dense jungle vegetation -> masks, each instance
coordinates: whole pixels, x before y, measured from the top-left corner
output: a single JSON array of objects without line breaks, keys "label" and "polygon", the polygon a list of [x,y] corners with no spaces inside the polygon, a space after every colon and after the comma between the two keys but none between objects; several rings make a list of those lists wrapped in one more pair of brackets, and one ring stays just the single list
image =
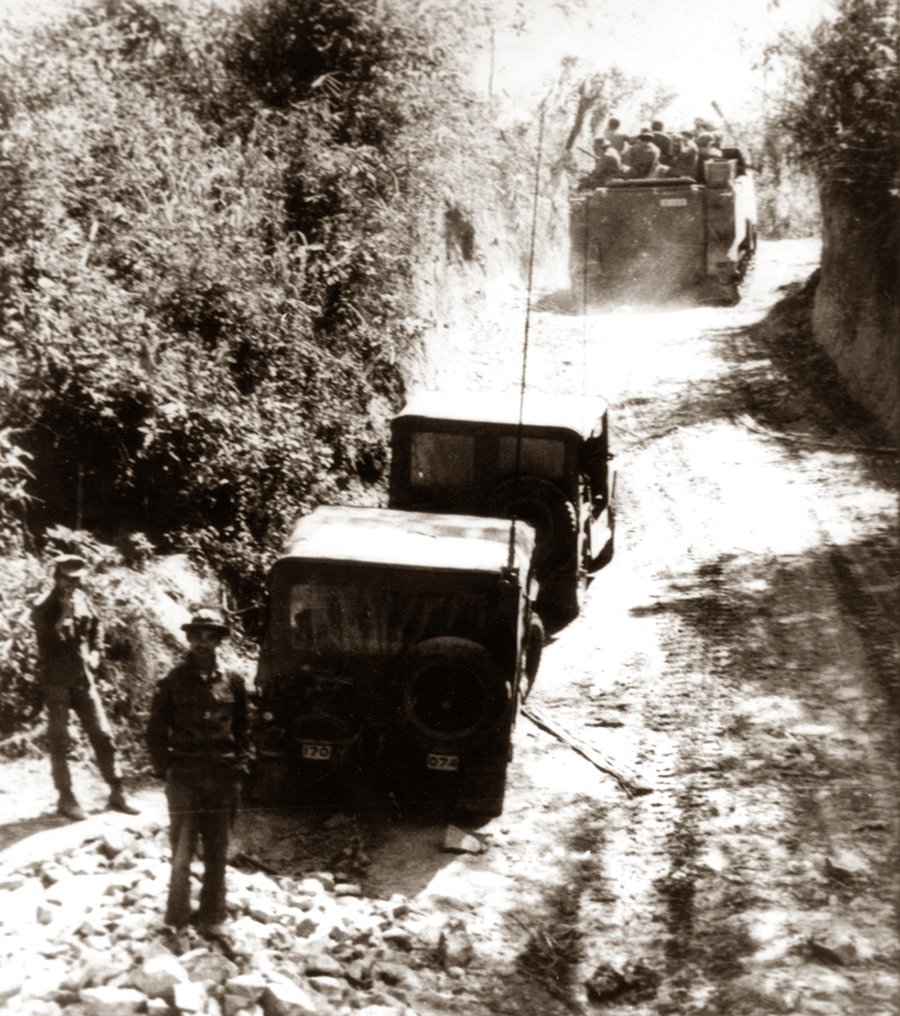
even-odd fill
[{"label": "dense jungle vegetation", "polygon": [[32,456],[27,521],[33,533],[55,522],[114,538],[139,531],[153,546],[197,550],[233,583],[249,583],[290,519],[317,501],[344,497],[354,485],[378,481],[384,462],[383,416],[402,395],[401,360],[418,330],[409,316],[408,290],[415,260],[430,253],[448,159],[461,137],[483,142],[485,125],[473,116],[455,68],[436,40],[435,27],[376,0],[258,0],[231,14],[213,6],[105,0],[31,39],[0,83],[2,127],[0,328],[4,337],[3,524],[7,536],[25,499],[23,450]]},{"label": "dense jungle vegetation", "polygon": [[793,70],[792,86],[781,105],[777,125],[790,139],[790,155],[815,174],[825,201],[839,194],[868,226],[869,237],[895,265],[900,242],[895,200],[900,192],[900,14],[894,0],[839,0],[835,18],[823,21],[808,40],[795,38],[782,44],[781,53]]},{"label": "dense jungle vegetation", "polygon": [[[3,645],[0,731],[10,731],[35,710],[33,647],[23,599],[44,581],[35,554],[78,547],[102,568],[145,560],[155,552],[185,551],[204,561],[240,595],[251,597],[292,520],[318,502],[375,499],[385,463],[385,422],[404,394],[404,359],[421,335],[412,286],[420,264],[445,252],[447,216],[465,219],[455,197],[466,180],[465,202],[489,202],[515,220],[518,196],[507,184],[508,146],[463,83],[457,56],[481,9],[478,4],[434,4],[425,15],[404,0],[251,0],[231,9],[219,4],[96,0],[65,20],[40,27],[11,46],[0,83],[0,544],[18,563],[0,583]],[[122,658],[131,658],[139,606],[111,588],[102,590],[114,610]]]}]

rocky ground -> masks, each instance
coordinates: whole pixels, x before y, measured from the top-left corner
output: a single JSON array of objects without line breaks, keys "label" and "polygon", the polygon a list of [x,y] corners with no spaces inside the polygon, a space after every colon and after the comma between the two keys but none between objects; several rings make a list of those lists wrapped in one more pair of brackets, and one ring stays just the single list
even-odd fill
[{"label": "rocky ground", "polygon": [[[900,1011],[898,829],[897,453],[844,398],[789,316],[761,325],[787,284],[806,277],[816,261],[814,243],[763,243],[744,300],[736,308],[616,307],[570,315],[557,295],[545,293],[531,324],[528,384],[541,390],[603,393],[609,400],[616,435],[618,518],[616,557],[591,585],[585,611],[547,646],[529,707],[637,776],[650,790],[638,795],[523,716],[520,720],[505,813],[447,849],[447,815],[402,807],[390,797],[322,793],[302,811],[247,811],[241,816],[229,876],[232,942],[174,941],[162,926],[167,858],[164,803],[158,785],[139,786],[137,819],[96,811],[83,823],[56,820],[45,761],[5,762],[0,808],[0,1007],[16,1013],[291,1013],[632,1014],[889,1016]],[[422,369],[422,383],[461,388],[514,388],[520,375],[522,300],[496,304],[478,335],[448,333],[435,342]],[[86,804],[101,808],[104,792],[90,766],[78,764],[78,784]]]}]

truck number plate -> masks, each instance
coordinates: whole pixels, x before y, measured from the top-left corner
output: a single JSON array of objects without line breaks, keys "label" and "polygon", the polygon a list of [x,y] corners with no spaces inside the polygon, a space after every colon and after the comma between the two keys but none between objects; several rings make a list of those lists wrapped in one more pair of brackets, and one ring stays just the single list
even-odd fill
[{"label": "truck number plate", "polygon": [[329,761],[332,757],[332,746],[327,744],[302,743],[302,757],[305,760],[320,761]]},{"label": "truck number plate", "polygon": [[459,756],[451,755],[428,753],[426,759],[426,767],[431,770],[450,771],[457,771],[459,768]]},{"label": "truck number plate", "polygon": [[686,198],[662,198],[659,204],[663,207],[686,207],[688,202]]}]

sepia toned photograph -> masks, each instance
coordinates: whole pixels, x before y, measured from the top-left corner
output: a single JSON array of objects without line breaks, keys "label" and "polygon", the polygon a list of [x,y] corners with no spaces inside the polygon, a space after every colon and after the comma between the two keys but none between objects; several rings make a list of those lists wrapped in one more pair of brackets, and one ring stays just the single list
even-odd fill
[{"label": "sepia toned photograph", "polygon": [[58,1016],[899,1016],[900,993],[900,14],[893,0],[216,0],[0,0],[0,1015]]}]

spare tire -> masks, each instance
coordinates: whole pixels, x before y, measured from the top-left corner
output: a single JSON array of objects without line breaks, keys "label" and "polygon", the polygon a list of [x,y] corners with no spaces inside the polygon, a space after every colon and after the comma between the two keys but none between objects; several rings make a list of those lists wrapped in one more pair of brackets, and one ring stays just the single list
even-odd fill
[{"label": "spare tire", "polygon": [[415,647],[408,656],[402,698],[403,715],[407,724],[430,744],[435,742],[456,743],[471,741],[493,728],[509,698],[508,686],[493,656],[484,646],[464,638],[446,636],[426,640]]},{"label": "spare tire", "polygon": [[502,517],[515,518],[531,524],[536,530],[536,542],[535,561],[539,571],[550,563],[563,559],[574,545],[571,539],[577,528],[577,510],[558,487],[549,481],[535,477],[521,477],[504,481],[491,493],[489,509]]}]

